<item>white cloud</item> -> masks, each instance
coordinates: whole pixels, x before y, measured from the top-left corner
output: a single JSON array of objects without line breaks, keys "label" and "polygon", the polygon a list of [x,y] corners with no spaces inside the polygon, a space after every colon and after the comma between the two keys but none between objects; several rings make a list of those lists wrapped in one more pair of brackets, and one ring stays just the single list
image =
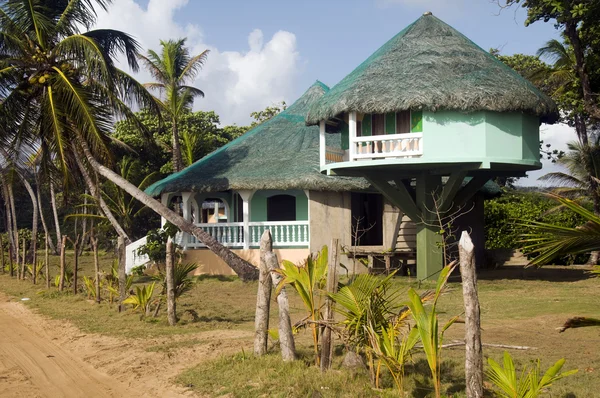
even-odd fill
[{"label": "white cloud", "polygon": [[[211,50],[206,63],[193,85],[203,90],[206,97],[196,99],[194,109],[214,110],[220,115],[222,124],[236,123],[242,125],[250,121],[249,113],[285,99],[290,100],[290,96],[294,91],[294,83],[299,70],[300,58],[296,45],[296,39],[293,33],[282,31],[276,32],[266,43],[260,28],[250,32],[248,38],[248,49],[232,51],[219,49],[204,40],[201,26],[194,24],[183,26],[174,21],[174,12],[188,5],[188,0],[150,0],[146,8],[131,0],[115,0],[106,12],[99,12],[97,27],[122,30],[134,36],[140,43],[143,49],[160,50],[160,40],[176,39],[186,37],[191,54],[197,54],[207,49]],[[142,82],[147,82],[152,80],[147,71],[141,70],[136,77]]]}]

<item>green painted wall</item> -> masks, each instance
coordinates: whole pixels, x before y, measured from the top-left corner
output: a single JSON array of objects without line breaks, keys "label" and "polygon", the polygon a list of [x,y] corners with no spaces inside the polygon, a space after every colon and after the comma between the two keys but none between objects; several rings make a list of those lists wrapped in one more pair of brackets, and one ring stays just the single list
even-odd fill
[{"label": "green painted wall", "polygon": [[424,153],[421,159],[425,160],[444,159],[461,159],[474,156],[479,157],[484,156],[485,146],[485,116],[483,112],[479,112],[470,114],[465,114],[449,111],[431,112],[425,111],[422,118],[423,140],[423,147]]},{"label": "green painted wall", "polygon": [[303,191],[300,191],[296,196],[296,219],[299,220],[307,221],[309,220],[308,215],[308,199],[306,195]]},{"label": "green painted wall", "polygon": [[254,194],[251,200],[250,205],[251,212],[250,217],[250,221],[256,221],[258,222],[267,220],[267,198],[263,191],[258,191],[254,193]]},{"label": "green painted wall", "polygon": [[539,161],[539,120],[537,117],[530,115],[523,115],[523,125],[522,129],[523,145],[523,158],[533,160]]},{"label": "green painted wall", "polygon": [[496,112],[486,112],[485,116],[486,124],[486,153],[488,157],[501,159],[506,158],[522,157],[522,114],[514,113],[509,114]]}]

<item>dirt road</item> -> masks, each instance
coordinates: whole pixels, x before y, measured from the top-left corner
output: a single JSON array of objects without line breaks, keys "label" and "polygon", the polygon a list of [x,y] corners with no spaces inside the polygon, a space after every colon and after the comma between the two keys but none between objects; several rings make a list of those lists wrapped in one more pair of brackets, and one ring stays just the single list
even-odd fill
[{"label": "dirt road", "polygon": [[[34,312],[20,302],[0,293],[0,397],[86,397],[185,397],[196,396],[193,392],[174,383],[175,376],[196,363],[239,351],[241,347],[251,347],[252,332],[239,330],[214,330],[178,336],[174,335],[160,338],[128,339],[84,333],[68,322],[50,319]],[[194,344],[183,344],[182,348],[163,350],[151,349],[158,347],[168,347],[175,342],[191,340]]]},{"label": "dirt road", "polygon": [[0,297],[0,396],[5,397],[111,397],[136,396],[135,392],[129,390],[126,386],[94,368],[90,365],[72,355],[68,347],[61,347],[53,342],[46,332],[37,324],[24,325],[20,315],[24,313],[19,310],[20,303],[7,302],[5,297]]}]

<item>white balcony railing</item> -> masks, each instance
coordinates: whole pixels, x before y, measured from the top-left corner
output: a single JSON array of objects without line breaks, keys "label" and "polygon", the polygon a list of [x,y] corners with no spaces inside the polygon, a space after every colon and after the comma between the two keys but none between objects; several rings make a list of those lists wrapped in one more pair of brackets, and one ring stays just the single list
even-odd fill
[{"label": "white balcony railing", "polygon": [[[271,232],[273,243],[273,247],[308,247],[309,243],[309,221],[284,221],[280,222],[252,222],[248,223],[250,240],[249,247],[259,247],[262,234],[268,228]],[[244,223],[240,222],[233,223],[219,223],[195,224],[203,229],[224,246],[234,248],[240,248],[244,246]],[[182,245],[186,248],[201,248],[206,246],[197,240],[195,236],[191,235],[185,234],[182,240]]]},{"label": "white balcony railing", "polygon": [[404,134],[378,135],[351,138],[349,161],[368,159],[399,158],[408,157],[415,157],[423,155],[423,133],[408,133]]}]

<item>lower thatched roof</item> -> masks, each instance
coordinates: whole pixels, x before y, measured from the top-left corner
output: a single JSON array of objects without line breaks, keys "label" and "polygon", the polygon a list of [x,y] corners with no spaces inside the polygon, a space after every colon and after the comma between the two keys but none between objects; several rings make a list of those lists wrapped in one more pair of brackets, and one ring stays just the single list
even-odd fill
[{"label": "lower thatched roof", "polygon": [[322,120],[327,120],[346,112],[377,113],[395,112],[412,109],[436,111],[441,110],[453,110],[463,112],[486,111],[505,112],[517,111],[536,115],[546,122],[552,123],[558,119],[558,109],[553,101],[515,71],[481,48],[459,32],[428,12],[386,43],[324,95],[321,99],[310,108],[307,118],[307,124],[315,124]]},{"label": "lower thatched roof", "polygon": [[[305,119],[309,106],[324,94],[329,88],[318,81],[302,95],[295,103],[272,119],[260,125],[185,169],[151,185],[146,191],[149,195],[156,196],[168,192],[216,192],[230,190],[256,190],[275,189],[279,190],[294,189],[328,191],[341,191],[364,190],[369,188],[368,182],[361,178],[329,176],[320,173],[319,154],[319,128],[315,126],[305,126]],[[328,140],[339,140],[339,134],[328,134]]]}]

